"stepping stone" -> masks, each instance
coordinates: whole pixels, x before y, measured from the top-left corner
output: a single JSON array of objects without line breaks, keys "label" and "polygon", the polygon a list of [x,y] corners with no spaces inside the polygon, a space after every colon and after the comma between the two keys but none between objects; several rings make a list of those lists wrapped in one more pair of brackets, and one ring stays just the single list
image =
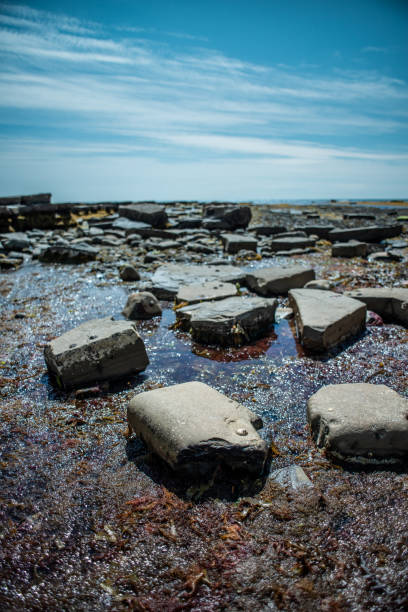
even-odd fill
[{"label": "stepping stone", "polygon": [[146,445],[163,459],[174,469],[188,472],[193,476],[213,473],[219,464],[225,464],[234,469],[244,470],[256,474],[262,474],[267,454],[267,445],[260,437],[256,430],[262,427],[262,421],[248,409],[201,382],[189,382],[137,394],[131,401],[128,407],[129,428],[142,438]]},{"label": "stepping stone", "polygon": [[292,489],[296,491],[305,487],[312,488],[314,486],[312,482],[301,467],[296,465],[292,465],[287,467],[272,471],[267,478],[274,480],[279,484],[285,488]]},{"label": "stepping stone", "polygon": [[290,289],[301,288],[308,282],[315,279],[315,271],[311,268],[305,268],[301,266],[276,266],[259,269],[248,274],[246,278],[249,288],[256,293],[265,296],[286,295]]},{"label": "stepping stone", "polygon": [[278,225],[256,225],[248,227],[248,231],[254,231],[258,235],[268,236],[282,233],[286,232],[286,227]]},{"label": "stepping stone", "polygon": [[152,293],[145,291],[147,292],[132,293],[129,297],[122,313],[126,318],[131,320],[148,319],[158,315],[161,315],[162,311],[161,307],[156,297]]},{"label": "stepping stone", "polygon": [[306,349],[313,351],[325,351],[345,340],[358,334],[365,329],[366,309],[359,301],[330,291],[313,289],[294,289],[289,292],[289,302],[294,311],[298,335],[301,343]]},{"label": "stepping stone", "polygon": [[331,251],[331,255],[334,257],[365,257],[367,253],[367,244],[356,240],[351,240],[347,242],[341,242],[333,244]]},{"label": "stepping stone", "polygon": [[266,333],[268,329],[274,322],[274,315],[277,304],[276,300],[256,297],[232,297],[227,299],[213,302],[204,302],[190,305],[176,311],[177,320],[181,328],[190,332],[194,339],[206,344],[219,344],[225,346],[239,346]]},{"label": "stepping stone", "polygon": [[237,283],[243,284],[247,274],[239,268],[228,265],[216,266],[206,265],[166,264],[157,268],[152,277],[152,286],[151,291],[160,299],[173,299],[177,294],[180,287],[197,283],[213,281]]},{"label": "stepping stone", "polygon": [[256,252],[257,248],[257,240],[250,236],[241,235],[237,234],[222,234],[221,236],[222,244],[223,242],[224,251],[230,254],[234,254],[241,250],[248,250]]},{"label": "stepping stone", "polygon": [[280,238],[276,238],[271,241],[270,245],[271,251],[288,251],[294,249],[303,249],[309,247],[315,246],[315,239],[299,236],[292,236],[294,237]]},{"label": "stepping stone", "polygon": [[179,290],[176,297],[176,303],[185,303],[192,304],[204,301],[210,301],[224,299],[238,295],[238,288],[232,283],[222,283],[218,281],[209,281],[211,282],[195,284],[182,287]]},{"label": "stepping stone", "polygon": [[45,360],[49,370],[55,377],[59,386],[66,388],[83,387],[101,380],[113,379],[137,373],[145,369],[149,362],[143,341],[137,332],[133,323],[126,321],[113,321],[109,318],[90,320],[65,333],[47,344],[44,350]]},{"label": "stepping stone", "polygon": [[330,454],[337,459],[353,463],[378,465],[398,462],[408,457],[408,400],[387,386],[364,383],[330,385],[323,387],[308,400],[307,414],[312,436],[318,447],[323,448]]},{"label": "stepping stone", "polygon": [[118,211],[120,216],[125,217],[134,221],[138,221],[152,225],[154,227],[165,227],[167,223],[168,219],[165,206],[152,203],[136,203],[128,205],[120,206],[119,207]]},{"label": "stepping stone", "polygon": [[356,240],[366,242],[379,242],[384,239],[399,236],[402,232],[402,225],[398,224],[387,226],[372,226],[343,229],[335,229],[329,232],[328,239],[333,243],[338,241],[341,242],[353,239]]},{"label": "stepping stone", "polygon": [[84,243],[71,245],[62,245],[64,244],[50,246],[40,253],[38,258],[40,262],[49,263],[78,264],[88,262],[96,259],[99,252],[96,248],[90,246]]},{"label": "stepping stone", "polygon": [[345,293],[345,295],[358,300],[366,304],[368,309],[378,314],[383,318],[389,321],[399,323],[408,327],[408,288],[363,288]]}]

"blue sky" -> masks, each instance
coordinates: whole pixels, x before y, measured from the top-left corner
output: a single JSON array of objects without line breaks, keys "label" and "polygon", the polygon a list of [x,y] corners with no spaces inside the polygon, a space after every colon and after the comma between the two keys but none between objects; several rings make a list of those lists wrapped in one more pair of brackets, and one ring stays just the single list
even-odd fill
[{"label": "blue sky", "polygon": [[97,0],[43,1],[0,3],[0,180],[2,195],[52,190],[54,201],[87,201],[133,199],[232,199],[237,200],[305,198],[408,198],[408,0],[344,0],[340,3],[323,0],[205,0]]}]

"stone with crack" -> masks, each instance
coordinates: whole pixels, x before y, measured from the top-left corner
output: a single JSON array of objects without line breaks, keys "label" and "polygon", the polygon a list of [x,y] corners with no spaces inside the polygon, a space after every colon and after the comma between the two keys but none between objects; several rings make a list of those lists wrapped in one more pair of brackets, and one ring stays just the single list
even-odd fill
[{"label": "stone with crack", "polygon": [[46,345],[44,352],[45,360],[49,370],[55,377],[58,385],[67,389],[82,387],[103,380],[111,380],[143,371],[147,366],[149,362],[143,341],[137,332],[133,323],[126,321],[114,321],[109,318],[88,321],[56,338]]},{"label": "stone with crack", "polygon": [[385,465],[405,461],[408,457],[408,400],[387,386],[364,383],[330,385],[323,387],[308,400],[307,415],[313,438],[317,446],[324,449],[335,458],[351,463],[367,465]]},{"label": "stone with crack", "polygon": [[128,415],[129,429],[141,437],[145,444],[165,461],[174,469],[189,472],[193,475],[201,475],[212,472],[220,465],[224,464],[233,469],[243,470],[255,474],[262,474],[267,454],[267,446],[256,431],[262,427],[262,420],[239,403],[230,399],[204,383],[198,382],[190,382],[141,393],[133,397],[128,407]]}]

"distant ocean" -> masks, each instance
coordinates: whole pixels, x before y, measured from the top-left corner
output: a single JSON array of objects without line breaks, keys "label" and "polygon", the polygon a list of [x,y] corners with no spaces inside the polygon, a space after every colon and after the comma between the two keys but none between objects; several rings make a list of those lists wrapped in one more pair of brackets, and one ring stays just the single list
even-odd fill
[{"label": "distant ocean", "polygon": [[[375,206],[382,207],[384,201],[391,202],[397,207],[399,206],[408,204],[408,199],[400,199],[396,200],[392,199],[388,200],[384,198],[380,199],[376,198],[365,198],[364,200],[358,199],[264,199],[252,200],[253,204],[265,205],[270,204],[286,204],[296,206],[303,206],[314,205],[312,206],[327,205],[335,206],[338,205],[343,206],[349,204],[358,204],[364,206],[364,202],[370,202],[370,206]],[[371,204],[374,202],[378,202],[378,204]]]}]

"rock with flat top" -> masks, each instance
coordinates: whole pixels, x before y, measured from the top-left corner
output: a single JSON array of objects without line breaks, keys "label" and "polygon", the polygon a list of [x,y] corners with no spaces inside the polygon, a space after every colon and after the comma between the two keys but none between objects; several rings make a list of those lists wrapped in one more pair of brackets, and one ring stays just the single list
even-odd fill
[{"label": "rock with flat top", "polygon": [[356,335],[365,329],[366,309],[362,303],[357,300],[330,291],[313,289],[296,289],[289,291],[290,304],[294,311],[297,329],[301,344],[307,349],[313,351],[325,351],[345,340]]},{"label": "rock with flat top", "polygon": [[211,281],[206,283],[200,283],[188,285],[180,288],[176,297],[176,303],[183,303],[192,304],[204,301],[210,301],[224,299],[238,295],[238,289],[236,285],[232,283],[224,283],[217,281]]},{"label": "rock with flat top", "polygon": [[257,297],[232,297],[227,299],[211,302],[203,302],[180,308],[176,313],[178,323],[181,328],[189,331],[194,339],[207,344],[220,344],[224,346],[239,346],[266,333],[274,321],[274,315],[277,304],[276,300]]},{"label": "rock with flat top", "polygon": [[197,283],[216,281],[222,282],[243,283],[246,277],[246,273],[237,267],[226,265],[197,265],[175,264],[166,264],[157,268],[152,277],[152,284],[151,291],[160,299],[173,299],[177,294],[181,287]]},{"label": "rock with flat top", "polygon": [[358,300],[366,304],[368,309],[380,315],[386,320],[408,326],[408,288],[363,288],[345,293],[345,295]]},{"label": "rock with flat top", "polygon": [[153,203],[132,203],[134,204],[119,206],[118,212],[120,216],[125,217],[134,221],[137,221],[149,224],[154,227],[165,227],[168,221],[168,218],[165,206]]},{"label": "rock with flat top", "polygon": [[225,252],[231,254],[235,254],[242,250],[257,251],[257,240],[251,236],[239,234],[222,234],[221,238],[223,246]]},{"label": "rock with flat top", "polygon": [[303,287],[306,289],[311,289],[326,290],[331,290],[332,288],[332,284],[329,280],[323,279],[317,279],[315,280],[310,281]]},{"label": "rock with flat top", "polygon": [[384,239],[399,236],[403,230],[402,225],[398,224],[386,226],[370,226],[353,228],[339,229],[334,229],[329,232],[328,239],[332,242],[341,242],[354,239],[355,240],[365,242],[379,242]]},{"label": "rock with flat top", "polygon": [[149,362],[143,341],[137,332],[134,324],[127,321],[113,321],[107,318],[88,321],[53,340],[45,347],[44,354],[46,363],[50,372],[54,375],[59,386],[69,389],[87,386],[98,381],[117,378],[137,373],[144,370]]},{"label": "rock with flat top", "polygon": [[314,246],[316,241],[315,239],[309,237],[295,236],[288,236],[290,237],[275,238],[271,241],[270,245],[270,249],[275,252],[284,250],[287,251],[294,249],[302,249]]},{"label": "rock with flat top", "polygon": [[161,315],[162,311],[160,304],[155,296],[149,292],[145,291],[143,292],[133,293],[129,296],[122,314],[127,318],[131,320],[145,319],[149,319],[157,315]]},{"label": "rock with flat top", "polygon": [[318,447],[325,449],[334,458],[353,463],[381,465],[391,464],[408,458],[408,400],[387,386],[364,383],[328,385],[322,388],[308,400],[307,415],[312,435]]},{"label": "rock with flat top", "polygon": [[141,393],[133,397],[128,407],[128,419],[130,429],[143,439],[146,445],[170,465],[172,469],[190,472],[194,475],[212,473],[218,465],[225,464],[232,468],[260,474],[263,470],[267,454],[267,447],[256,431],[262,426],[262,421],[248,409],[201,382],[190,382]]},{"label": "rock with flat top", "polygon": [[84,243],[80,244],[66,244],[56,244],[48,247],[41,252],[38,257],[39,261],[46,263],[77,264],[85,263],[96,259],[99,252],[99,250]]},{"label": "rock with flat top", "polygon": [[247,283],[251,290],[258,294],[265,296],[286,295],[290,289],[303,287],[307,282],[315,279],[315,273],[313,269],[300,266],[274,266],[252,271],[247,276]]},{"label": "rock with flat top", "polygon": [[332,257],[365,257],[367,253],[367,244],[364,242],[360,242],[356,240],[350,240],[347,242],[340,242],[333,244],[331,251]]}]

